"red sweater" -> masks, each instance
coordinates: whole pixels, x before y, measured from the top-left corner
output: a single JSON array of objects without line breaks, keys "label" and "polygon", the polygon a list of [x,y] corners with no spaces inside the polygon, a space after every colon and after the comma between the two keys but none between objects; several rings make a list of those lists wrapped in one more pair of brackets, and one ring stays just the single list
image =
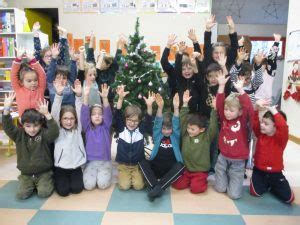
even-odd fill
[{"label": "red sweater", "polygon": [[280,113],[274,114],[274,118],[276,130],[275,134],[272,136],[268,136],[260,132],[260,123],[258,115],[256,111],[254,119],[253,129],[257,138],[256,149],[254,157],[254,165],[259,169],[268,172],[280,172],[284,169],[283,160],[283,152],[287,144],[288,140],[288,126],[286,122]]},{"label": "red sweater", "polygon": [[30,90],[21,85],[19,79],[18,80],[18,75],[20,68],[21,63],[20,59],[16,59],[13,63],[12,65],[11,76],[11,81],[12,87],[16,94],[16,100],[18,108],[18,112],[21,117],[23,113],[26,109],[35,108],[33,109],[37,108],[38,104],[38,100],[43,99],[44,99],[44,94],[46,87],[46,75],[44,70],[40,64],[35,59],[30,62],[30,66],[37,72],[38,80],[38,86],[36,90]]},{"label": "red sweater", "polygon": [[249,132],[249,127],[252,123],[253,117],[253,108],[250,99],[246,93],[239,96],[239,100],[243,111],[242,115],[233,120],[226,120],[224,113],[224,106],[225,94],[218,94],[216,99],[217,109],[221,124],[221,127],[219,137],[219,142],[218,140],[220,150],[223,156],[232,159],[247,159],[249,155],[249,146],[248,142]]}]

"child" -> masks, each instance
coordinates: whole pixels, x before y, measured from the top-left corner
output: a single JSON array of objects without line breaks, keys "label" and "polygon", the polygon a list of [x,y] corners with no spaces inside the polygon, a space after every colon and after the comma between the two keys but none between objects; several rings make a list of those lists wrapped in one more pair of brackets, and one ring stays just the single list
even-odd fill
[{"label": "child", "polygon": [[258,100],[257,105],[262,108],[266,108],[268,111],[263,116],[261,121],[259,121],[258,112],[257,110],[255,113],[253,129],[257,138],[256,151],[254,157],[254,165],[252,177],[250,183],[250,194],[258,197],[262,196],[265,192],[269,191],[285,203],[292,203],[295,197],[293,191],[292,191],[288,182],[282,172],[284,168],[283,161],[283,153],[288,141],[288,126],[286,122],[286,115],[280,111],[278,112],[275,106],[269,106],[267,101],[263,100]]},{"label": "child", "polygon": [[120,85],[117,89],[118,98],[117,107],[115,114],[116,126],[116,130],[119,134],[119,138],[118,142],[117,149],[116,161],[119,163],[118,168],[118,185],[121,190],[127,190],[131,188],[131,186],[136,190],[140,190],[144,188],[143,176],[137,163],[145,158],[144,151],[144,133],[151,133],[152,125],[152,105],[155,100],[155,96],[153,93],[149,93],[148,99],[144,97],[147,107],[147,113],[145,117],[144,121],[141,121],[142,117],[142,111],[138,106],[134,105],[130,105],[126,107],[124,112],[125,122],[123,119],[121,110],[124,98],[129,92],[124,92],[124,85]]},{"label": "child", "polygon": [[[12,87],[16,94],[16,100],[18,107],[18,112],[21,118],[23,113],[26,109],[33,108],[37,108],[38,104],[38,100],[44,99],[44,94],[46,86],[46,76],[44,71],[40,64],[36,60],[33,55],[33,53],[29,51],[22,48],[18,48],[20,49],[16,49],[17,53],[17,56],[15,60],[12,65],[11,78],[11,83]],[[29,62],[29,65],[25,64],[21,64],[21,63],[23,57],[27,58]]]},{"label": "child", "polygon": [[162,113],[164,104],[164,102],[160,94],[156,94],[156,102],[158,106],[157,112],[153,127],[153,133],[154,147],[150,156],[150,160],[149,161],[145,159],[139,162],[139,165],[147,182],[150,185],[151,189],[148,193],[149,200],[152,201],[157,197],[159,197],[171,184],[174,181],[182,174],[184,168],[180,148],[180,135],[179,112],[179,97],[177,93],[173,99],[174,112],[173,117],[168,113],[163,115]]},{"label": "child", "polygon": [[81,110],[81,121],[83,129],[85,133],[86,146],[87,158],[88,161],[83,173],[83,180],[85,189],[90,190],[94,189],[97,183],[98,188],[103,189],[108,188],[111,184],[112,171],[111,156],[111,142],[110,131],[112,120],[112,114],[110,106],[107,98],[109,89],[106,84],[101,86],[101,92],[99,92],[98,97],[99,99],[99,94],[101,95],[103,102],[103,106],[96,104],[89,108],[88,103],[90,87],[86,87],[84,94],[84,99],[83,104]]},{"label": "child", "polygon": [[188,117],[188,103],[191,98],[189,90],[185,90],[183,97],[183,106],[180,112],[180,119],[182,142],[182,153],[185,167],[186,167],[182,176],[177,179],[172,185],[176,189],[185,189],[189,187],[192,193],[201,193],[206,191],[207,187],[207,180],[208,172],[210,168],[210,146],[216,134],[217,128],[217,119],[215,109],[211,110],[211,114],[208,128],[206,128],[206,119],[202,117],[198,114],[193,114]]},{"label": "child", "polygon": [[63,97],[64,86],[59,82],[55,82],[54,86],[56,90],[56,94],[54,100],[51,113],[53,117],[58,123],[60,128],[59,135],[55,142],[54,157],[54,164],[55,168],[54,173],[56,191],[61,196],[66,196],[72,193],[80,193],[83,189],[83,176],[81,167],[86,161],[86,154],[81,133],[82,129],[80,119],[80,115],[82,103],[81,98],[82,90],[81,85],[79,80],[76,80],[72,89],[76,95],[75,107],[68,105],[61,106]]},{"label": "child", "polygon": [[49,90],[50,96],[50,100],[53,105],[55,94],[54,82],[60,82],[63,87],[64,85],[63,96],[62,105],[74,105],[75,101],[74,94],[72,91],[72,87],[71,87],[75,80],[77,76],[77,70],[76,59],[77,61],[74,51],[74,49],[71,49],[70,54],[72,59],[71,63],[70,72],[67,66],[57,66],[57,64],[58,56],[60,52],[58,44],[53,44],[51,47],[52,59],[47,72],[47,86]]},{"label": "child", "polygon": [[32,109],[26,109],[21,117],[22,128],[14,127],[10,113],[10,108],[15,97],[15,93],[10,93],[9,95],[5,95],[3,117],[3,128],[5,132],[16,144],[17,160],[17,167],[21,172],[18,178],[19,184],[16,196],[19,199],[26,199],[30,197],[35,189],[37,190],[37,194],[39,197],[46,198],[50,196],[54,189],[54,184],[52,176],[53,174],[52,168],[53,162],[51,151],[49,146],[58,136],[59,132],[58,127],[48,111],[48,103],[45,101],[39,101],[38,110]]},{"label": "child", "polygon": [[86,87],[86,86],[90,86],[89,93],[88,106],[92,106],[96,104],[101,104],[101,99],[99,98],[99,94],[98,92],[99,88],[97,83],[96,80],[97,75],[96,70],[96,68],[94,64],[90,62],[84,62],[84,55],[85,49],[82,45],[79,49],[80,54],[79,57],[79,62],[78,79],[80,80],[83,87],[83,95],[84,95]]},{"label": "child", "polygon": [[219,154],[215,169],[215,189],[219,192],[227,192],[230,198],[237,199],[241,197],[242,193],[244,177],[244,169],[245,161],[248,157],[249,151],[248,139],[249,135],[248,123],[252,124],[253,107],[251,103],[250,99],[243,89],[244,81],[243,79],[238,80],[234,85],[239,94],[235,93],[231,94],[225,99],[224,91],[225,85],[229,77],[225,78],[225,74],[219,74],[218,79],[219,87],[216,101],[218,114],[220,119],[221,126],[219,138],[219,144],[220,154]]}]

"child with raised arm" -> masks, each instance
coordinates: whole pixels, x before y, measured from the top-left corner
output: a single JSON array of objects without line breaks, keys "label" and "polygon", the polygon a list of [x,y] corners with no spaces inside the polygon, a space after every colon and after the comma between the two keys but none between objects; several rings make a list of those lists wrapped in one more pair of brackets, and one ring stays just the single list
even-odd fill
[{"label": "child with raised arm", "polygon": [[215,190],[219,192],[227,192],[228,196],[233,199],[237,199],[242,197],[243,184],[244,178],[244,170],[245,161],[249,155],[249,147],[248,142],[249,132],[248,123],[252,124],[253,114],[253,108],[250,99],[243,89],[244,81],[242,78],[233,84],[238,91],[239,92],[230,94],[226,99],[224,93],[225,85],[229,77],[225,78],[225,74],[221,73],[218,77],[219,88],[216,100],[217,102],[217,110],[221,125],[219,137],[219,144],[220,154],[219,154],[215,169]]},{"label": "child with raised arm", "polygon": [[[37,108],[39,99],[44,99],[44,94],[46,87],[46,75],[43,68],[39,63],[34,57],[32,52],[23,48],[18,48],[20,49],[16,49],[17,56],[12,65],[11,76],[11,83],[12,87],[16,94],[16,100],[18,108],[18,112],[21,117],[23,113],[26,109]],[[27,58],[29,62],[28,64],[22,64],[22,58]]]},{"label": "child with raised arm", "polygon": [[112,114],[110,106],[108,100],[109,87],[105,83],[101,88],[101,92],[98,93],[98,98],[102,97],[103,105],[95,104],[89,107],[88,103],[90,86],[86,87],[84,94],[83,104],[81,110],[81,121],[83,130],[85,133],[86,147],[87,159],[88,161],[84,169],[83,174],[83,180],[85,189],[90,190],[94,189],[96,185],[101,189],[105,189],[111,185],[112,172],[111,153],[111,143],[110,130],[112,122]]},{"label": "child with raised arm", "polygon": [[83,189],[83,176],[81,166],[86,163],[86,154],[82,137],[82,127],[80,119],[82,103],[82,89],[80,81],[76,80],[72,89],[76,95],[75,108],[71,105],[62,105],[64,86],[59,82],[55,82],[54,85],[56,93],[52,107],[52,111],[51,113],[53,117],[59,125],[60,128],[59,133],[59,137],[55,140],[54,159],[54,164],[55,168],[54,173],[56,191],[61,196],[66,196],[72,193],[80,193]]},{"label": "child with raised arm", "polygon": [[260,113],[257,110],[255,113],[253,129],[257,138],[256,149],[254,157],[254,166],[251,180],[250,181],[250,194],[257,197],[261,197],[265,193],[269,191],[285,203],[292,203],[295,197],[287,180],[282,172],[284,168],[283,161],[283,154],[288,141],[288,126],[286,122],[286,115],[281,111],[277,111],[276,106],[270,106],[268,101],[261,99],[256,102],[261,110],[267,109],[260,122],[258,114]]},{"label": "child with raised arm", "polygon": [[44,100],[39,101],[37,108],[39,109],[26,109],[21,117],[22,128],[19,128],[13,125],[12,119],[10,115],[10,108],[15,97],[15,93],[10,93],[9,95],[5,95],[3,117],[2,116],[3,124],[3,128],[5,132],[16,144],[17,162],[17,167],[21,173],[18,178],[18,187],[16,195],[17,199],[27,199],[32,195],[35,189],[37,190],[37,196],[44,198],[49,197],[52,193],[54,189],[53,170],[52,172],[53,162],[50,145],[58,136],[59,134],[58,126],[48,111],[48,103]]},{"label": "child with raised arm", "polygon": [[188,107],[188,103],[191,98],[189,90],[185,90],[183,97],[183,105],[180,112],[180,120],[182,143],[182,152],[185,169],[182,176],[181,176],[171,185],[176,189],[183,189],[190,188],[191,193],[201,193],[206,191],[207,187],[207,180],[208,172],[210,168],[210,146],[216,134],[217,130],[217,120],[215,108],[211,110],[211,113],[209,123],[209,125],[206,129],[207,118],[202,117],[198,114],[194,114],[188,115],[189,111]]},{"label": "child with raised arm", "polygon": [[156,94],[156,103],[158,107],[156,116],[153,127],[153,134],[154,146],[150,156],[149,160],[144,159],[138,163],[146,180],[151,189],[148,193],[148,197],[151,202],[156,198],[161,196],[163,193],[171,184],[174,181],[182,174],[184,168],[181,154],[180,145],[180,134],[179,111],[179,95],[176,93],[173,99],[174,112],[173,116],[169,113],[163,114],[164,101],[160,94]]},{"label": "child with raised arm", "polygon": [[148,98],[144,97],[147,107],[147,113],[142,121],[142,111],[138,106],[134,105],[130,105],[125,108],[124,113],[124,119],[121,110],[124,98],[129,92],[124,91],[125,87],[124,85],[120,85],[117,89],[118,98],[117,107],[115,114],[116,126],[116,130],[119,134],[117,149],[116,161],[119,163],[118,168],[118,185],[121,190],[127,190],[132,187],[136,190],[140,190],[144,188],[144,182],[142,173],[137,163],[145,158],[144,151],[144,134],[147,133],[151,134],[152,130],[152,105],[155,100],[155,94],[149,92]]}]

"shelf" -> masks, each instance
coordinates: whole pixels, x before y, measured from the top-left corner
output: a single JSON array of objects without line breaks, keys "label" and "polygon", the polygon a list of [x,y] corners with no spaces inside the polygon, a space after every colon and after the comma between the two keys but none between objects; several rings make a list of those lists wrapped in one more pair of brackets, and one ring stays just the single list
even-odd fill
[{"label": "shelf", "polygon": [[11,70],[11,68],[0,68],[0,70]]}]

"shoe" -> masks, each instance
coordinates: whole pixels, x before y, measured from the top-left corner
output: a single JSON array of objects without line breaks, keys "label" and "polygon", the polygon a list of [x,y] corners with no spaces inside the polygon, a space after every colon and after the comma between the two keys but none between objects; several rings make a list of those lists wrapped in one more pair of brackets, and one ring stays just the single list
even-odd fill
[{"label": "shoe", "polygon": [[164,190],[162,189],[160,184],[157,184],[152,190],[148,192],[148,197],[150,201],[154,201],[154,199],[161,196]]},{"label": "shoe", "polygon": [[210,168],[210,169],[208,173],[210,175],[216,174],[215,173],[215,169],[214,168]]}]

